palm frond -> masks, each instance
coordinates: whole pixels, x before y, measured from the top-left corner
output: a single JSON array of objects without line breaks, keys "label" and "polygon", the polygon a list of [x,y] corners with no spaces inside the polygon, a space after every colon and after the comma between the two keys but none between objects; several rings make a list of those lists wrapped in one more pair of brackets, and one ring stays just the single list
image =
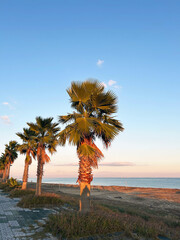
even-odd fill
[{"label": "palm frond", "polygon": [[[80,164],[82,168],[83,168],[83,164],[81,164],[81,159],[84,164],[88,161],[87,165],[90,172],[87,174],[89,179],[91,179],[91,167],[98,167],[98,162],[103,156],[102,152],[98,149],[94,142],[96,138],[100,138],[107,148],[113,140],[120,132],[124,130],[121,122],[116,119],[113,115],[117,112],[117,98],[113,92],[109,91],[105,92],[102,84],[95,80],[88,80],[84,82],[72,82],[71,87],[67,91],[70,97],[71,106],[77,111],[68,114],[64,116],[59,116],[59,122],[63,124],[69,124],[59,134],[59,144],[64,145],[66,141],[73,145],[77,145],[77,153],[80,160]],[[86,175],[83,169],[82,170],[79,176],[83,174]]]}]

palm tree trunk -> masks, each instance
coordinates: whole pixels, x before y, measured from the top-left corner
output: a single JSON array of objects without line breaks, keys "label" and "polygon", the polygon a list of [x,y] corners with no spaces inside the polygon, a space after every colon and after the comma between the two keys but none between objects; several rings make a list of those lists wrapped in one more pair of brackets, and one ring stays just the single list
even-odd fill
[{"label": "palm tree trunk", "polygon": [[28,174],[29,166],[29,162],[25,160],[25,165],[24,169],[23,180],[22,188],[24,191],[27,187]]},{"label": "palm tree trunk", "polygon": [[0,170],[0,179],[2,179],[3,175],[3,170]]},{"label": "palm tree trunk", "polygon": [[6,180],[10,179],[9,178],[10,172],[10,163],[8,163],[7,167],[7,171]]},{"label": "palm tree trunk", "polygon": [[90,204],[91,206],[90,199],[90,184],[92,180],[92,170],[90,162],[88,158],[89,157],[80,157],[79,166],[79,175],[78,180],[80,184],[80,197],[79,208],[80,212],[85,213],[89,212],[90,210]]},{"label": "palm tree trunk", "polygon": [[80,185],[80,197],[79,208],[80,212],[85,213],[90,212],[90,208],[91,204],[90,199],[90,183],[85,182],[81,182]]},{"label": "palm tree trunk", "polygon": [[37,178],[36,191],[36,195],[39,196],[41,195],[41,186],[42,182],[43,170],[44,163],[43,163],[41,158],[38,159],[37,174]]},{"label": "palm tree trunk", "polygon": [[7,169],[7,165],[6,165],[4,170],[3,171],[3,182],[7,181],[6,180],[6,175]]}]

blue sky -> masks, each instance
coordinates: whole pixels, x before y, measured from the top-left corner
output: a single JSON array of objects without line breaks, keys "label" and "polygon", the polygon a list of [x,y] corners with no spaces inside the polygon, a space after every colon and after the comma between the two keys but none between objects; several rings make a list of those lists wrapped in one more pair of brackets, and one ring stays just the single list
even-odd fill
[{"label": "blue sky", "polygon": [[[71,81],[82,81],[88,78],[94,78],[106,84],[108,89],[113,90],[118,97],[118,104],[119,108],[117,118],[121,120],[125,128],[124,132],[118,136],[108,151],[104,150],[99,142],[100,146],[105,153],[104,163],[127,163],[127,166],[112,167],[100,166],[95,172],[96,176],[180,176],[180,152],[179,148],[180,140],[180,18],[180,1],[152,0],[147,1],[133,0],[120,1],[101,0],[97,1],[71,0],[62,1],[56,0],[0,1],[0,134],[0,151],[4,151],[4,144],[13,139],[19,140],[14,133],[21,131],[28,121],[34,121],[35,117],[39,115],[46,117],[53,116],[57,121],[57,116],[71,111],[68,97],[66,90],[70,85]],[[53,156],[51,163],[47,167],[47,176],[53,175],[55,165],[59,173],[66,176],[78,174],[75,166],[70,174],[68,167],[59,165],[77,163],[75,148],[66,146],[66,148],[58,148],[57,154]],[[23,168],[23,157],[21,156],[13,166],[12,173],[18,176],[22,173],[17,171]],[[36,161],[32,167],[32,177],[35,171]]]}]

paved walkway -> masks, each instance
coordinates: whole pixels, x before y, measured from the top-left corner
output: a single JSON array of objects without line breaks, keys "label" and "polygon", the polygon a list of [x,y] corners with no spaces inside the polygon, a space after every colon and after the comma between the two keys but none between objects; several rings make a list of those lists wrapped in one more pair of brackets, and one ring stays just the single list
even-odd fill
[{"label": "paved walkway", "polygon": [[38,222],[39,223],[44,223],[44,221],[48,216],[50,213],[57,212],[54,210],[44,208],[40,209],[33,209],[33,210],[21,208],[16,206],[19,200],[20,199],[16,198],[12,199],[6,196],[8,195],[4,193],[0,190],[0,240],[9,240],[32,239],[30,240],[37,239],[42,239],[46,240],[55,239],[51,234],[47,234],[43,233],[43,228],[39,226]]}]

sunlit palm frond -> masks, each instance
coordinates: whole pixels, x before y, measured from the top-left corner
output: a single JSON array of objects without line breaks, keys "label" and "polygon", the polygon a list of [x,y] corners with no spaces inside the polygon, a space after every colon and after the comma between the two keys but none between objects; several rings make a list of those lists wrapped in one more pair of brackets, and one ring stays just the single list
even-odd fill
[{"label": "sunlit palm frond", "polygon": [[0,157],[0,168],[1,170],[5,168],[5,167],[8,162],[7,157],[6,159],[5,153],[2,153]]},{"label": "sunlit palm frond", "polygon": [[12,164],[17,157],[18,157],[17,150],[17,149],[19,145],[16,141],[10,141],[8,145],[7,143],[5,146],[5,156],[9,163]]},{"label": "sunlit palm frond", "polygon": [[43,164],[50,161],[50,159],[46,152],[46,150],[47,148],[52,155],[56,150],[57,144],[58,146],[59,130],[60,132],[59,124],[51,121],[53,121],[53,118],[48,118],[36,117],[36,123],[28,123],[29,126],[32,131],[35,131],[36,135],[34,139],[36,141],[37,147],[37,157],[38,161],[42,162]]},{"label": "sunlit palm frond", "polygon": [[50,158],[47,154],[45,150],[45,148],[43,148],[41,152],[42,163],[43,162],[44,163],[48,162],[46,163],[50,162]]},{"label": "sunlit palm frond", "polygon": [[[113,114],[117,112],[117,98],[113,92],[109,91],[105,92],[102,84],[95,80],[90,80],[81,83],[79,82],[73,82],[70,87],[67,91],[70,97],[71,105],[76,111],[71,114],[64,116],[59,116],[59,122],[64,124],[68,124],[63,131],[60,132],[59,137],[59,143],[63,146],[67,140],[70,144],[77,145],[77,151],[80,162],[79,179],[89,182],[92,181],[91,167],[98,167],[98,162],[103,156],[102,152],[98,149],[94,142],[96,138],[100,138],[107,148],[113,140],[123,128],[122,123],[113,117]],[[84,171],[87,169],[88,173]],[[84,168],[85,164],[87,166]]]},{"label": "sunlit palm frond", "polygon": [[82,116],[81,114],[74,112],[72,114],[68,114],[64,116],[59,116],[59,122],[64,124],[68,122],[74,121],[78,118]]},{"label": "sunlit palm frond", "polygon": [[110,117],[106,115],[105,115],[102,117],[102,121],[107,124],[109,124],[113,126],[118,129],[120,130],[118,131],[123,131],[124,129],[121,122],[117,120],[112,117]]},{"label": "sunlit palm frond", "polygon": [[28,144],[24,143],[24,144],[19,145],[17,149],[20,153],[21,154],[26,154],[26,153],[28,149]]}]

